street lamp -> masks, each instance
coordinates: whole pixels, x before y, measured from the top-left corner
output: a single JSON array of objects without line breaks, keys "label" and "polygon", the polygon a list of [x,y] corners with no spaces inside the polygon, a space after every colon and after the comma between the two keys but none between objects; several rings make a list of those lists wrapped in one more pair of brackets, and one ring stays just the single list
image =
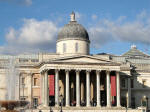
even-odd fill
[{"label": "street lamp", "polygon": [[148,112],[148,97],[146,97],[146,109]]},{"label": "street lamp", "polygon": [[126,112],[128,111],[128,106],[126,106]]},{"label": "street lamp", "polygon": [[60,112],[64,112],[62,111],[63,99],[63,95],[62,94],[58,97],[60,97],[61,107],[61,108]]},{"label": "street lamp", "polygon": [[42,112],[40,109],[39,112]]},{"label": "street lamp", "polygon": [[25,85],[26,84],[22,83],[23,93],[23,100],[25,100],[24,97],[24,89]]},{"label": "street lamp", "polygon": [[53,112],[51,106],[51,102],[53,101],[49,100],[50,104],[50,112]]}]

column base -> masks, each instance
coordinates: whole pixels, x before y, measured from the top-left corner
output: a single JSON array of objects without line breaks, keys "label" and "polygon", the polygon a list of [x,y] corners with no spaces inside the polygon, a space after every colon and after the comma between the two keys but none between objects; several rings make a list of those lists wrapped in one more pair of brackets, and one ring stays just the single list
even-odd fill
[{"label": "column base", "polygon": [[58,103],[57,105],[56,103],[55,107],[59,107]]},{"label": "column base", "polygon": [[65,107],[70,107],[70,105],[66,105]]},{"label": "column base", "polygon": [[107,105],[106,107],[111,108],[111,105]]},{"label": "column base", "polygon": [[121,105],[117,105],[117,108],[121,108]]},{"label": "column base", "polygon": [[80,105],[76,105],[76,107],[80,107]]},{"label": "column base", "polygon": [[91,105],[86,105],[86,107],[91,107]]},{"label": "column base", "polygon": [[97,105],[96,107],[101,107],[101,105]]}]

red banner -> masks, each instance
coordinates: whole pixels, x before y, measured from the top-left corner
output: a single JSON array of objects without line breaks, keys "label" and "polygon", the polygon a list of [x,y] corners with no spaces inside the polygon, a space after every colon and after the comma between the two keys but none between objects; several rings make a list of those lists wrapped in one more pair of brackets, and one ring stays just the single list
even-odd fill
[{"label": "red banner", "polygon": [[50,96],[54,96],[55,94],[55,84],[54,75],[49,75],[49,94]]},{"label": "red banner", "polygon": [[116,96],[116,76],[111,76],[111,96]]}]

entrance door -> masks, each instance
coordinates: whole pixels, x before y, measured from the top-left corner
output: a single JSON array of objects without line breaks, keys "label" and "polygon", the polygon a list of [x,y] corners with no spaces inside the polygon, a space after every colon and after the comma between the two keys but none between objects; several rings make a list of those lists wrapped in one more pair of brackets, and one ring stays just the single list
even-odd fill
[{"label": "entrance door", "polygon": [[106,99],[106,91],[101,91],[101,104],[102,106],[106,106],[106,102],[107,104]]}]

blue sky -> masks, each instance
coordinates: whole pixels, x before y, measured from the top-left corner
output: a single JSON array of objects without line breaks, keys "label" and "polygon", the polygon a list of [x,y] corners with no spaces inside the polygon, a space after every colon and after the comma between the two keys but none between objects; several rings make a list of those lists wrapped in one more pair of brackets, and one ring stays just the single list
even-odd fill
[{"label": "blue sky", "polygon": [[60,29],[65,24],[67,24],[70,19],[69,15],[73,11],[75,11],[77,20],[81,24],[86,28],[89,33],[91,42],[91,53],[93,54],[103,52],[115,54],[120,55],[125,52],[129,50],[131,45],[134,44],[138,47],[137,48],[149,54],[150,54],[150,36],[150,0],[0,0],[0,54],[13,54],[26,53],[49,52],[55,52],[55,43],[57,35]]}]

